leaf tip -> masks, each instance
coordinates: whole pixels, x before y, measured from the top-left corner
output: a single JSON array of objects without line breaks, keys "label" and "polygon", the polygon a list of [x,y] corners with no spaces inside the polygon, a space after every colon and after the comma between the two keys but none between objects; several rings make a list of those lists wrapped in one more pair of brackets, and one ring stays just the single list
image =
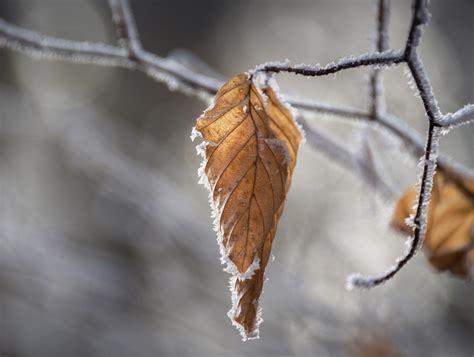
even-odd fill
[{"label": "leaf tip", "polygon": [[241,336],[243,342],[259,339],[260,335],[259,326],[263,322],[262,313],[262,308],[258,306],[259,304],[259,299],[254,299],[252,303],[254,306],[256,313],[249,326],[242,322],[238,321],[239,300],[236,287],[237,277],[234,276],[230,278],[229,284],[229,288],[232,294],[232,306],[227,315],[231,321],[233,326],[238,330]]}]

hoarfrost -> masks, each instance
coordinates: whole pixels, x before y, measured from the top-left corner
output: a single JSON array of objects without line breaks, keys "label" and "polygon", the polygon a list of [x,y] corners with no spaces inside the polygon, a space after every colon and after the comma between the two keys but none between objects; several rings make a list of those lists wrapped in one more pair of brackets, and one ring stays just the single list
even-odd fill
[{"label": "hoarfrost", "polygon": [[471,123],[474,122],[474,104],[467,104],[462,108],[454,113],[448,113],[441,119],[440,124],[444,126],[449,126],[450,128]]},{"label": "hoarfrost", "polygon": [[254,68],[255,69],[249,71],[249,75],[253,75],[262,71],[267,67],[285,67],[289,66],[291,62],[290,61],[289,59],[285,59],[284,61],[271,61],[260,64]]}]

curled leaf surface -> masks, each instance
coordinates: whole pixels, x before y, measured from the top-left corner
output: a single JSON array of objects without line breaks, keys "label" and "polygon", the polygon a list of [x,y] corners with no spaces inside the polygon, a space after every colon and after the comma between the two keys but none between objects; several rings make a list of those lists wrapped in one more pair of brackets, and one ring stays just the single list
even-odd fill
[{"label": "curled leaf surface", "polygon": [[233,275],[230,285],[233,301],[233,306],[228,315],[241,332],[244,339],[254,338],[258,337],[258,326],[261,321],[258,303],[262,291],[266,266],[268,262],[278,220],[281,214],[295,164],[298,149],[302,136],[289,109],[281,101],[272,87],[259,89],[248,74],[243,73],[234,77],[224,84],[217,93],[213,105],[197,120],[195,131],[205,140],[200,150],[204,159],[200,174],[210,193],[210,200],[223,261],[226,265],[226,270]]}]

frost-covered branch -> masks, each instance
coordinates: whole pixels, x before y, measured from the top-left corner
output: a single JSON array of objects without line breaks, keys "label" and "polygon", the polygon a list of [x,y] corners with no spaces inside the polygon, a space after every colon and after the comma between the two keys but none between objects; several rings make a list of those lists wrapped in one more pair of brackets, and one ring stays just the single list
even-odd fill
[{"label": "frost-covered branch", "polygon": [[449,113],[444,116],[439,124],[444,127],[451,127],[470,123],[474,122],[474,104],[468,104],[454,113]]},{"label": "frost-covered branch", "polygon": [[336,73],[343,70],[369,66],[388,66],[400,63],[404,61],[403,52],[392,50],[388,50],[383,52],[372,52],[357,56],[352,56],[338,60],[340,61],[330,63],[324,66],[303,64],[290,66],[288,63],[270,63],[257,66],[255,71],[260,72],[264,72],[279,73],[283,72],[292,73],[305,76],[323,76]]},{"label": "frost-covered branch", "polygon": [[437,125],[441,117],[441,113],[427,74],[423,65],[422,61],[417,52],[417,49],[421,40],[422,30],[422,26],[428,23],[430,15],[428,9],[428,0],[415,0],[413,6],[413,13],[412,20],[405,48],[404,55],[405,60],[409,68],[417,87],[427,114],[430,120]]},{"label": "frost-covered branch", "polygon": [[35,58],[41,58],[55,60],[64,60],[79,63],[87,63],[131,68],[135,67],[134,63],[127,58],[127,54],[125,50],[117,47],[104,44],[77,41],[73,41],[46,36],[14,25],[0,19],[0,47],[6,48],[23,53]]},{"label": "frost-covered branch", "polygon": [[429,120],[439,126],[439,122],[442,115],[437,101],[434,95],[433,90],[425,70],[422,62],[419,56],[415,52],[415,54],[408,58],[407,61],[408,67],[418,89],[418,92],[422,100],[426,113],[428,116]]},{"label": "frost-covered branch", "polygon": [[116,33],[121,47],[125,48],[129,51],[129,56],[134,57],[140,57],[136,55],[142,51],[141,43],[135,21],[128,1],[124,0],[109,0],[109,4],[112,14],[112,19],[116,29]]},{"label": "frost-covered branch", "polygon": [[[113,11],[114,21],[122,48],[102,43],[83,41],[72,41],[44,35],[37,32],[22,28],[0,19],[0,46],[29,56],[38,59],[65,61],[75,63],[91,64],[95,65],[117,67],[142,71],[151,76],[154,80],[167,84],[170,89],[207,99],[216,92],[223,83],[220,79],[196,72],[170,58],[164,58],[141,49],[137,52],[140,56],[131,56],[124,44],[126,36],[126,23],[123,9],[129,9],[129,6],[120,9],[118,0],[111,0],[114,4]],[[369,116],[356,108],[341,108],[337,106],[324,104],[305,99],[289,99],[290,104],[298,108],[323,112],[342,117],[367,117]]]},{"label": "frost-covered branch", "polygon": [[376,32],[376,48],[377,52],[381,52],[386,51],[389,47],[389,37],[388,30],[389,24],[390,10],[391,0],[378,0],[377,5],[377,18],[376,23],[377,27]]},{"label": "frost-covered branch", "polygon": [[[166,83],[171,89],[198,96],[205,99],[207,95],[213,95],[222,84],[222,80],[192,71],[174,60],[157,56],[144,50],[140,50],[140,60],[135,56],[130,56],[126,46],[119,47],[101,43],[65,40],[45,35],[16,26],[0,19],[0,46],[22,53],[35,58],[50,60],[57,60],[106,66],[118,67],[143,71],[157,81]],[[371,114],[356,108],[338,106],[301,98],[288,97],[288,102],[295,107],[304,110],[330,114],[339,117],[364,120],[371,120]],[[130,35],[134,30],[124,30],[135,27],[127,25],[125,13],[129,10],[129,6],[121,7],[121,3],[127,3],[123,0],[111,0],[115,25],[122,43],[126,41],[124,37],[137,38]],[[414,130],[406,126],[402,126],[400,119],[396,119],[404,129],[394,131],[392,126],[385,126],[385,121],[380,121],[380,125],[397,137],[402,135],[406,137],[415,134]],[[416,146],[410,151],[416,151],[420,148]]]},{"label": "frost-covered branch", "polygon": [[416,50],[419,45],[421,39],[422,31],[422,26],[428,23],[430,15],[428,9],[428,0],[413,0],[413,14],[410,27],[408,36],[405,47],[405,51],[404,55],[406,59],[410,58],[411,56],[416,55]]},{"label": "frost-covered branch", "polygon": [[0,19],[0,47],[8,48],[36,58],[74,62],[141,70],[156,80],[167,84],[171,89],[197,95],[204,94],[213,95],[222,84],[219,80],[192,71],[175,61],[155,55],[145,51],[139,51],[140,57],[130,56],[126,48],[99,43],[83,41],[72,41],[44,35],[18,27]]},{"label": "frost-covered branch", "polygon": [[[378,0],[377,7],[375,45],[375,50],[378,52],[382,52],[389,49],[389,39],[388,30],[390,10],[390,0]],[[385,112],[385,103],[383,91],[384,90],[382,80],[380,68],[375,68],[371,70],[369,82],[370,84],[369,90],[370,106],[369,110],[372,117],[374,119],[378,118],[382,112]]]}]

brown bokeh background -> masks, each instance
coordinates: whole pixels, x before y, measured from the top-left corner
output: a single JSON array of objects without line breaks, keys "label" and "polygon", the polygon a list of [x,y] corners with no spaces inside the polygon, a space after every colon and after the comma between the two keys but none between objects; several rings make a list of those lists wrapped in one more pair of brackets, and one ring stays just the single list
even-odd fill
[{"label": "brown bokeh background", "polygon": [[[196,184],[199,159],[189,138],[194,121],[206,107],[200,100],[172,91],[141,73],[112,68],[34,60],[4,49],[0,50],[0,356],[20,356],[355,356],[378,347],[388,355],[425,356],[466,356],[474,354],[474,285],[432,271],[421,253],[392,281],[372,291],[346,292],[343,282],[350,272],[379,273],[392,264],[404,250],[403,238],[387,228],[393,203],[382,200],[355,176],[334,164],[307,144],[303,146],[274,246],[275,261],[270,264],[262,302],[264,322],[261,327],[261,340],[244,343],[225,315],[231,305],[227,274],[222,271],[205,188]],[[373,39],[374,5],[370,0],[270,1],[169,1],[131,0],[145,48],[163,56],[172,56],[202,67],[196,56],[226,78],[266,61],[290,59],[294,63],[326,63],[346,55],[367,52]],[[420,51],[443,112],[453,111],[474,99],[474,2],[432,0],[432,20],[424,36]],[[105,1],[0,0],[0,16],[8,21],[55,37],[115,43],[109,10]],[[369,140],[377,166],[398,193],[416,181],[418,167],[398,143],[365,127],[317,114],[307,118],[315,127],[340,138],[351,150],[360,151]],[[354,70],[326,78],[308,79],[283,74],[277,78],[284,93],[364,108],[366,103],[367,70]],[[387,108],[423,134],[427,123],[420,100],[415,96],[402,67],[385,70]],[[441,151],[474,168],[474,125],[462,127],[442,139]],[[392,47],[400,48],[404,43],[410,18],[410,1],[394,1],[390,30]]]}]

